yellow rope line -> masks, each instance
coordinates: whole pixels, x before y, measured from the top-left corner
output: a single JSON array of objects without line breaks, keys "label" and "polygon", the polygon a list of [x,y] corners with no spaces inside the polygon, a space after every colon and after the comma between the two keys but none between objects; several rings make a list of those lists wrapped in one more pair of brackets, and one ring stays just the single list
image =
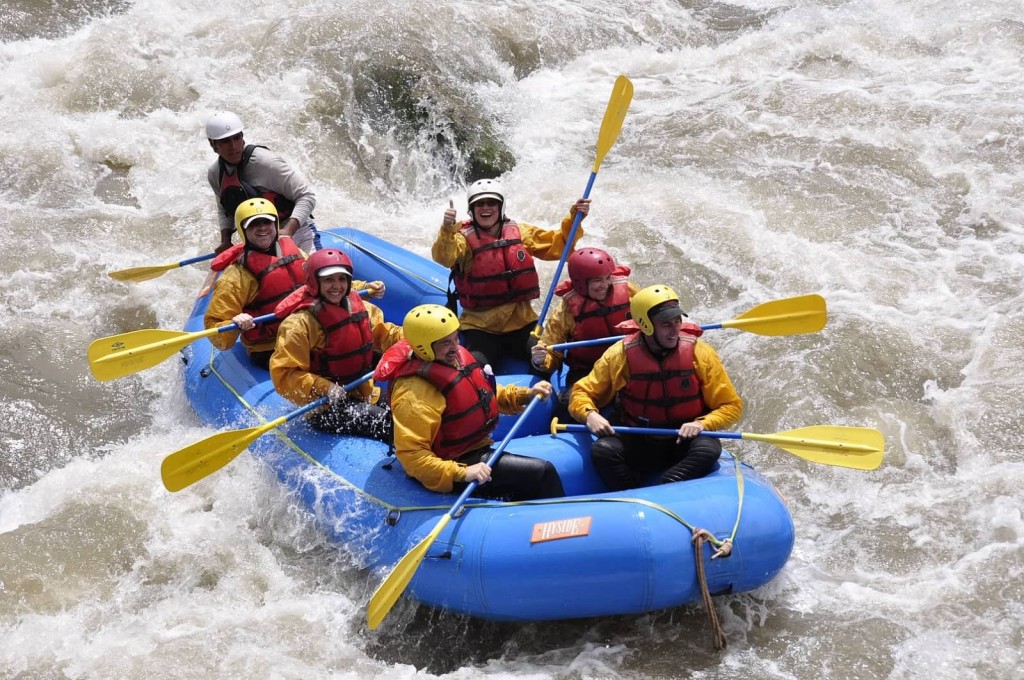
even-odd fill
[{"label": "yellow rope line", "polygon": [[[632,497],[591,498],[566,498],[511,502],[484,501],[465,505],[465,510],[482,507],[541,505],[565,505],[577,503],[602,502],[614,502],[631,503],[645,506],[662,513],[683,525],[694,535],[702,531],[705,540],[718,548],[712,559],[730,554],[732,545],[737,534],[742,512],[744,492],[744,482],[739,459],[733,454],[733,459],[737,482],[738,499],[736,520],[728,538],[723,541],[703,529],[699,529],[671,510],[659,504],[645,499]],[[272,431],[284,444],[311,463],[330,474],[364,498],[390,511],[404,512],[446,510],[451,507],[446,504],[419,506],[396,506],[368,493],[310,455],[278,427]],[[214,365],[215,352],[211,352],[209,362],[210,370],[239,402],[263,423],[269,422],[217,371]]]},{"label": "yellow rope line", "polygon": [[[306,459],[310,463],[329,473],[347,487],[351,488],[354,492],[366,499],[390,511],[406,512],[432,510],[447,510],[451,505],[409,506],[396,506],[368,493],[310,455],[279,428],[274,428],[273,434],[289,448]],[[262,425],[270,421],[244,398],[226,379],[214,366],[214,359],[216,352],[211,352],[208,365],[210,370],[220,381],[225,388],[237,399],[240,404],[257,418]]]}]

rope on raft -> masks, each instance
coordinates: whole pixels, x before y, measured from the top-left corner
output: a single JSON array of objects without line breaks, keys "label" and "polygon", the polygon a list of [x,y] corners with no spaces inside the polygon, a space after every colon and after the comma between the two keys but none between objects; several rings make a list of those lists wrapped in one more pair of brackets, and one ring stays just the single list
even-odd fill
[{"label": "rope on raft", "polygon": [[[704,544],[708,539],[715,540],[705,529],[698,529],[693,534],[692,540],[695,547],[695,558],[698,584],[699,582],[703,604],[707,612],[712,631],[715,651],[721,651],[727,646],[727,639],[720,624],[715,606],[710,593],[705,575],[703,555],[704,551]],[[728,555],[731,551],[732,545],[731,541],[725,541],[712,557],[714,559],[723,555]]]}]

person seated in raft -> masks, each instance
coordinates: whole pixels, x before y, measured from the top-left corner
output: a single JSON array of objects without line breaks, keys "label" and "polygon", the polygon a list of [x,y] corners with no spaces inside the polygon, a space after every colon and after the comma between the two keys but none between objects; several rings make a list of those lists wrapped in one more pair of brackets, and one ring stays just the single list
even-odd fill
[{"label": "person seated in raft", "polygon": [[[721,443],[715,438],[700,435],[705,430],[721,430],[735,424],[742,415],[742,402],[714,349],[698,339],[702,332],[699,326],[684,320],[677,294],[665,284],[643,288],[630,300],[631,319],[618,327],[631,334],[614,344],[596,361],[592,371],[575,383],[570,394],[569,413],[600,438],[592,444],[591,460],[609,490],[616,491],[642,486],[649,475],[661,470],[660,484],[702,477],[712,471],[721,453]],[[677,437],[661,437],[633,434],[618,434],[598,410],[611,403],[618,395],[618,416],[624,425],[678,429]]]},{"label": "person seated in raft", "polygon": [[350,257],[338,250],[329,248],[314,252],[305,263],[305,285],[295,291],[277,305],[274,313],[282,318],[269,368],[273,384],[280,395],[301,406],[324,396],[331,398],[329,406],[312,412],[306,419],[320,431],[368,437],[391,443],[391,418],[387,407],[376,404],[380,392],[369,379],[346,394],[342,387],[373,369],[374,352],[381,353],[403,338],[402,328],[384,320],[382,311],[374,305],[361,299],[356,291],[365,287],[371,290],[371,297],[380,298],[385,294],[384,282],[353,282],[353,269]]},{"label": "person seated in raft", "polygon": [[[551,231],[523,223],[519,224],[506,216],[504,190],[495,179],[483,179],[470,184],[467,194],[470,219],[457,223],[454,203],[445,211],[442,224],[431,251],[434,261],[451,269],[457,295],[462,306],[461,325],[466,348],[483,354],[487,363],[495,364],[502,356],[517,357],[529,363],[533,329],[539,317],[530,302],[540,297],[539,282],[533,259],[559,260],[565,248],[575,214],[579,211],[584,217],[589,213],[590,199],[580,198],[570,209],[569,215],[563,219],[560,231]],[[576,242],[584,233],[581,226],[577,231]]]},{"label": "person seated in raft", "polygon": [[216,282],[204,320],[204,328],[209,329],[235,323],[239,331],[226,331],[209,337],[210,342],[221,351],[229,350],[241,334],[243,344],[253,364],[266,369],[275,345],[278,323],[273,322],[254,325],[253,318],[273,312],[276,305],[302,284],[305,276],[303,268],[304,254],[289,237],[280,234],[277,209],[271,202],[260,197],[242,202],[235,211],[235,225],[242,242],[232,246],[215,257],[210,269],[222,273]]},{"label": "person seated in raft", "polygon": [[316,204],[316,197],[307,179],[280,156],[261,145],[246,145],[242,120],[232,112],[221,111],[210,116],[205,123],[206,134],[211,147],[219,158],[208,169],[207,178],[217,201],[221,240],[215,251],[219,254],[232,246],[231,218],[239,204],[249,198],[263,197],[274,203],[279,212],[282,234],[289,236],[306,254],[320,248],[319,235],[314,224],[312,212]]},{"label": "person seated in raft", "polygon": [[[567,261],[569,279],[558,284],[555,290],[556,295],[561,297],[560,303],[549,317],[538,342],[532,349],[532,364],[538,371],[548,374],[562,367],[564,351],[547,349],[555,344],[616,336],[621,334],[615,327],[628,318],[630,301],[639,290],[639,286],[627,280],[630,267],[618,265],[608,252],[595,248],[584,248],[572,252]],[[561,418],[568,417],[567,405],[571,386],[591,371],[595,362],[608,348],[608,344],[570,348],[565,361],[569,367],[565,382],[565,388],[559,397]]]},{"label": "person seated in raft", "polygon": [[479,483],[473,495],[517,501],[564,496],[563,486],[557,471],[549,461],[505,452],[491,468],[485,463],[492,451],[490,436],[497,424],[499,413],[520,413],[535,394],[547,399],[551,392],[551,385],[544,380],[530,387],[495,385],[493,375],[487,373],[473,354],[459,343],[459,319],[447,307],[434,304],[416,306],[406,315],[403,325],[405,340],[394,345],[383,356],[375,372],[375,379],[390,381],[395,452],[406,473],[431,490],[439,492],[462,491],[469,482]]}]

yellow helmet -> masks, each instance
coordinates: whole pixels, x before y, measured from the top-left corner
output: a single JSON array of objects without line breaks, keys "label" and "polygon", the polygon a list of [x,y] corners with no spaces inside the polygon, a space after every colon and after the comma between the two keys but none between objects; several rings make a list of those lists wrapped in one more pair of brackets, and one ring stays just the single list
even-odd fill
[{"label": "yellow helmet", "polygon": [[277,233],[279,236],[279,217],[275,205],[269,200],[262,198],[254,198],[245,200],[237,206],[235,213],[235,225],[243,243],[246,243],[245,229],[254,218],[261,217],[265,219],[270,219],[274,222]]},{"label": "yellow helmet", "polygon": [[685,316],[679,306],[679,296],[667,285],[660,284],[647,287],[637,292],[630,302],[630,316],[638,324],[645,335],[654,335],[654,325],[650,314],[651,310],[660,305],[665,306],[656,312],[656,316],[661,319]]},{"label": "yellow helmet", "polygon": [[412,308],[404,318],[403,325],[404,336],[411,346],[415,354],[421,359],[433,362],[436,358],[431,344],[458,330],[460,326],[458,318],[451,310],[444,306],[436,304],[425,304]]}]

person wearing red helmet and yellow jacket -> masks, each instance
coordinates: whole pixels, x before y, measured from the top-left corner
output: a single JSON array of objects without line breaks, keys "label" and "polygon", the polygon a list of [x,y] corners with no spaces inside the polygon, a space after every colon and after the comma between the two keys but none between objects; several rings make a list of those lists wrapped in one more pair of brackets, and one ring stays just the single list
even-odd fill
[{"label": "person wearing red helmet and yellow jacket", "polygon": [[[712,471],[721,453],[721,443],[715,438],[700,435],[705,430],[723,430],[736,423],[742,415],[743,404],[714,349],[697,338],[703,333],[698,325],[684,321],[677,294],[666,285],[655,285],[640,290],[629,303],[632,319],[618,326],[631,334],[609,347],[596,362],[591,372],[574,384],[569,401],[569,414],[600,438],[592,445],[591,460],[609,490],[617,491],[643,486],[649,475],[657,473],[660,484],[702,477]],[[618,397],[617,417],[624,425],[678,429],[676,437],[663,437],[638,434],[618,434],[599,410],[611,404]]]},{"label": "person wearing red helmet and yellow jacket", "polygon": [[[377,404],[380,391],[368,380],[346,394],[342,386],[368,373],[373,367],[375,353],[381,353],[403,337],[401,328],[384,320],[382,311],[371,303],[362,301],[353,284],[353,268],[350,258],[339,250],[329,248],[314,252],[305,263],[305,284],[278,304],[274,314],[284,318],[278,331],[276,347],[269,365],[273,385],[282,396],[299,405],[304,405],[324,396],[330,397],[330,406],[313,412],[307,417],[311,425],[322,431],[370,437],[386,442],[390,441],[391,419],[387,407]],[[382,297],[386,290],[382,281],[364,284],[375,298]]]},{"label": "person wearing red helmet and yellow jacket", "polygon": [[567,260],[569,280],[559,283],[554,292],[562,300],[549,318],[539,341],[532,351],[532,365],[545,373],[560,369],[564,358],[570,369],[565,385],[569,387],[590,371],[596,361],[606,349],[608,345],[597,345],[571,348],[567,356],[561,351],[547,349],[550,345],[615,336],[620,334],[615,327],[627,319],[631,300],[641,288],[629,280],[630,268],[616,263],[613,257],[604,250],[588,247],[574,251]]}]

